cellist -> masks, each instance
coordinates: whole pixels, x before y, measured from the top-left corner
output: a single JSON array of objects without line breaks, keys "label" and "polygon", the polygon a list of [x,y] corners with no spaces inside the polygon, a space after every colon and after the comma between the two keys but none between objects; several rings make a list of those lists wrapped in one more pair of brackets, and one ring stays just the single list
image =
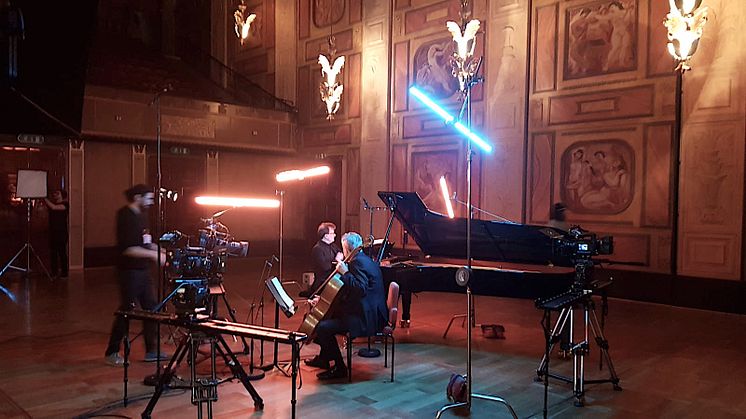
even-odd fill
[{"label": "cellist", "polygon": [[[316,376],[321,380],[347,377],[347,370],[335,335],[350,332],[352,338],[371,335],[381,330],[386,324],[387,314],[382,273],[377,263],[362,252],[357,252],[351,259],[347,257],[363,244],[362,238],[357,232],[348,232],[342,236],[341,241],[345,260],[349,259],[348,263],[341,261],[337,263],[336,270],[343,284],[334,311],[330,317],[320,321],[316,329],[316,337],[313,341],[321,347],[319,355],[305,361],[307,366],[325,369]],[[318,302],[318,297],[309,301],[313,306]]]}]

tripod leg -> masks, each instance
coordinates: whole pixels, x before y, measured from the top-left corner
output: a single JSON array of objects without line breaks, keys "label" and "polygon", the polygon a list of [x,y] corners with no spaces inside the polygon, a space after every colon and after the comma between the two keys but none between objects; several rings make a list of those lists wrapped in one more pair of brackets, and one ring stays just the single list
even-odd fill
[{"label": "tripod leg", "polygon": [[175,374],[176,368],[181,362],[186,354],[189,350],[188,344],[189,336],[185,336],[180,343],[168,365],[161,376],[155,388],[154,393],[145,409],[141,415],[141,419],[150,419],[152,412],[162,393],[165,387],[171,380]]},{"label": "tripod leg", "polygon": [[546,369],[546,374],[550,373],[546,367],[549,355],[553,349],[561,332],[564,328],[567,321],[571,316],[572,310],[571,308],[563,308],[561,311],[549,338],[549,347],[547,353],[543,357],[537,369],[537,381],[539,381]]},{"label": "tripod leg", "polygon": [[[52,279],[50,274],[43,263],[35,250],[32,245],[28,244],[29,248],[31,252],[34,256],[44,272],[48,279],[50,280]],[[28,265],[27,268],[31,268]]]},{"label": "tripod leg", "polygon": [[604,359],[605,359],[609,369],[610,375],[610,380],[613,385],[614,390],[620,391],[623,389],[619,384],[619,378],[616,373],[611,357],[608,351],[609,347],[608,341],[606,340],[600,327],[596,313],[592,310],[591,326],[597,345],[601,348],[601,352]]},{"label": "tripod leg", "polygon": [[251,384],[248,376],[241,366],[236,357],[230,349],[222,336],[218,334],[217,338],[219,344],[216,349],[224,360],[226,364],[231,370],[235,377],[237,377],[242,383],[252,398],[256,409],[262,410],[264,406],[262,399],[256,390]]},{"label": "tripod leg", "polygon": [[[573,346],[573,359],[574,365],[573,390],[576,401],[574,403],[575,407],[580,407],[584,406],[584,372],[584,360],[588,344],[589,308],[587,304],[584,307],[584,340],[580,343]],[[575,335],[572,334],[572,320],[571,323],[571,337]]]},{"label": "tripod leg", "polygon": [[0,272],[0,276],[1,276],[5,273],[7,269],[12,268],[17,270],[27,272],[24,269],[13,266],[13,264],[17,258],[21,255],[26,248],[25,244],[10,260],[3,268]]}]

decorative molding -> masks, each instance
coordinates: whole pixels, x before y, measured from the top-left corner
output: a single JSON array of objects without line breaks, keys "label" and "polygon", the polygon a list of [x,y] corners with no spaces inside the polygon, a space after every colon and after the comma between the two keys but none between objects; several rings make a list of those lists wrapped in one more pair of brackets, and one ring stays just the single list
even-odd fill
[{"label": "decorative molding", "polygon": [[436,28],[445,28],[445,23],[454,16],[458,16],[459,10],[459,2],[453,1],[442,1],[418,9],[410,10],[405,13],[405,25],[404,32],[408,34],[427,30],[432,31]]},{"label": "decorative molding", "polygon": [[163,134],[168,135],[199,138],[215,139],[215,121],[210,119],[204,118],[186,117],[171,115],[163,115],[161,116]]},{"label": "decorative molding", "polygon": [[352,129],[350,124],[344,124],[336,126],[332,126],[305,128],[302,132],[303,146],[307,147],[311,147],[333,145],[351,144],[352,140]]},{"label": "decorative molding", "polygon": [[655,94],[654,85],[645,85],[638,87],[577,95],[557,96],[549,98],[549,124],[553,125],[617,119],[648,116],[653,115]]}]

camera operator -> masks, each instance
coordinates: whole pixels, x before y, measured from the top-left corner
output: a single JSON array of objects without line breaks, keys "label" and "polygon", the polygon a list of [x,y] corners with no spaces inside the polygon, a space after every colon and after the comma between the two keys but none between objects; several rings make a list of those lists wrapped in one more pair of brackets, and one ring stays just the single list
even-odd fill
[{"label": "camera operator", "polygon": [[[151,310],[157,305],[149,268],[151,262],[158,260],[158,251],[149,233],[146,209],[154,204],[154,193],[152,188],[142,184],[138,184],[124,191],[128,204],[117,211],[117,248],[119,252],[117,271],[120,289],[120,301],[119,310],[129,310],[137,303],[143,310]],[[119,353],[120,344],[126,333],[126,319],[117,315],[114,320],[108,345],[104,355],[107,364],[115,366],[123,366],[123,360]],[[157,330],[155,322],[144,322],[144,337],[146,352],[144,361],[152,362],[157,360]],[[167,355],[161,351],[161,359],[168,359]],[[163,254],[160,262],[165,263],[166,258]]]}]

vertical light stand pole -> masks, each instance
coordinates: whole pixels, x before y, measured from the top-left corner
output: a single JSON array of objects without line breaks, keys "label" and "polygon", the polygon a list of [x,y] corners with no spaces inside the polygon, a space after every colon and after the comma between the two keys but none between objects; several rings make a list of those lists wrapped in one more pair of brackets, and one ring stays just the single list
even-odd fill
[{"label": "vertical light stand pole", "polygon": [[[284,203],[285,190],[276,190],[275,194],[280,196],[279,215],[279,243],[278,272],[278,277],[281,283],[283,279],[283,263],[284,259],[283,254],[283,245],[284,241],[283,237]],[[272,363],[261,367],[262,370],[269,371],[276,368],[285,376],[290,377],[290,375],[286,370],[286,369],[280,366],[278,360],[278,342],[274,340],[273,347],[273,359]],[[274,319],[274,328],[279,329],[279,311],[280,313],[279,303],[275,300]]]},{"label": "vertical light stand pole", "polygon": [[675,97],[675,118],[673,138],[674,139],[672,169],[672,178],[674,182],[672,193],[672,219],[671,242],[671,271],[672,275],[676,276],[678,272],[678,230],[679,208],[679,180],[681,153],[682,115],[683,83],[683,70],[676,69],[676,74]]},{"label": "vertical light stand pole", "polygon": [[[467,210],[466,255],[467,262],[466,273],[470,278],[466,281],[467,301],[467,370],[466,374],[467,390],[466,401],[453,403],[443,407],[436,413],[436,419],[440,418],[445,411],[461,407],[471,410],[472,398],[476,398],[503,404],[507,407],[513,417],[517,419],[518,417],[511,405],[504,399],[497,396],[472,393],[473,376],[472,371],[472,328],[474,323],[473,296],[470,279],[472,266],[471,239],[472,234],[471,227],[473,217],[472,194],[472,165],[473,155],[472,142],[467,139]],[[475,77],[481,65],[481,57],[474,73],[469,75],[465,83],[464,100],[463,106],[466,114],[466,126],[471,132],[472,118],[472,108],[471,95],[473,86],[482,81],[481,77]]]}]

